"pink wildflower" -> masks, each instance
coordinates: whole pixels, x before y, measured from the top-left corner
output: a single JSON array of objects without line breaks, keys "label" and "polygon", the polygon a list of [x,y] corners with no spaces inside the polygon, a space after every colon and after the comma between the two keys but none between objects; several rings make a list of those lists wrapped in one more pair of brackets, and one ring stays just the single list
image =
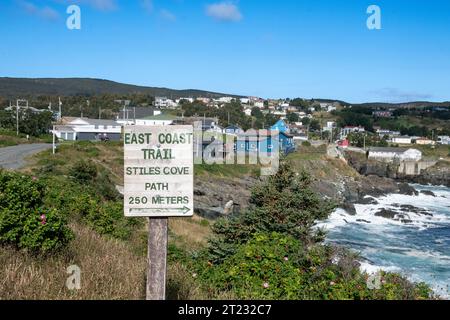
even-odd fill
[{"label": "pink wildflower", "polygon": [[269,283],[265,282],[263,285],[263,286],[265,289],[269,288]]}]

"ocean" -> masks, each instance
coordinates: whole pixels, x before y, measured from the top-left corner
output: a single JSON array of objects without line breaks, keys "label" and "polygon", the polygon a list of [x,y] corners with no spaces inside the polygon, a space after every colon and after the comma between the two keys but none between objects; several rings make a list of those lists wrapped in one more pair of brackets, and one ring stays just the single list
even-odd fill
[{"label": "ocean", "polygon": [[[328,229],[327,242],[342,245],[360,253],[363,260],[361,268],[370,273],[376,273],[379,269],[400,273],[413,281],[423,281],[431,285],[435,292],[443,298],[450,299],[450,188],[445,187],[417,185],[413,184],[414,188],[419,191],[432,191],[435,196],[422,193],[416,196],[394,194],[376,198],[376,203],[355,205],[357,214],[352,216],[342,209],[337,209],[326,222],[322,222],[317,226]],[[400,214],[398,221],[391,219],[375,216],[382,208],[394,211]],[[417,209],[411,210],[410,205],[423,210],[419,213],[414,213]],[[409,223],[402,223],[402,219]]]}]

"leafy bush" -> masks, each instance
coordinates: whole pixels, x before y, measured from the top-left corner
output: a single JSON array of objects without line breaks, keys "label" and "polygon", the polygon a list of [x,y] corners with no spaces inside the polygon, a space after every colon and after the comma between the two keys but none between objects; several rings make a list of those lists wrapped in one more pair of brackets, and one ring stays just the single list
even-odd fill
[{"label": "leafy bush", "polygon": [[135,226],[140,224],[138,219],[128,218],[124,217],[123,208],[123,202],[105,202],[103,203],[99,203],[90,207],[88,213],[85,217],[88,224],[94,228],[98,233],[103,234],[111,235],[112,237],[124,240],[129,238],[134,229]]},{"label": "leafy bush", "polygon": [[91,161],[87,161],[81,160],[77,162],[70,168],[69,173],[75,180],[81,183],[91,182],[97,175],[97,168],[95,164]]},{"label": "leafy bush", "polygon": [[301,145],[305,147],[311,147],[311,143],[308,141],[303,141]]},{"label": "leafy bush", "polygon": [[28,176],[22,176],[18,174],[0,171],[0,243],[16,245],[19,248],[25,248],[35,252],[47,252],[56,250],[65,246],[73,237],[72,233],[67,226],[65,216],[50,208],[44,205],[45,191],[45,185],[35,179]]},{"label": "leafy bush", "polygon": [[270,233],[256,233],[246,244],[239,245],[235,253],[227,258],[221,263],[216,265],[204,259],[196,259],[199,278],[208,291],[218,289],[222,291],[230,291],[240,299],[252,300],[257,299],[284,299],[295,300],[299,299],[316,300],[320,299],[331,300],[356,299],[429,299],[431,291],[425,284],[412,284],[400,275],[385,273],[381,274],[381,288],[374,290],[369,289],[367,285],[368,275],[360,272],[357,264],[353,263],[347,264],[348,260],[352,261],[351,255],[345,250],[338,254],[332,246],[316,245],[306,248],[302,242],[290,236],[274,232]]},{"label": "leafy bush", "polygon": [[105,201],[99,194],[98,190],[95,190],[96,186],[91,184],[81,184],[67,180],[61,177],[50,177],[45,179],[48,187],[46,196],[44,200],[47,205],[62,213],[67,216],[71,216],[75,218],[82,219],[96,231],[101,234],[105,234],[120,239],[128,239],[137,226],[141,226],[141,219],[126,218],[123,213],[123,205],[122,201]]}]

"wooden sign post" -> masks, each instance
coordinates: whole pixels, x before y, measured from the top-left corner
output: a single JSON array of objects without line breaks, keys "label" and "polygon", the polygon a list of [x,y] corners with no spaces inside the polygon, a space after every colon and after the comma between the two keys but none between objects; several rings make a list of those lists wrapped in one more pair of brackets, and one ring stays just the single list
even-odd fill
[{"label": "wooden sign post", "polygon": [[193,126],[125,126],[124,133],[124,208],[126,217],[149,217],[148,258],[148,266],[146,291],[148,300],[164,300],[166,288],[167,250],[168,240],[168,217],[192,217],[194,209],[193,197]]}]

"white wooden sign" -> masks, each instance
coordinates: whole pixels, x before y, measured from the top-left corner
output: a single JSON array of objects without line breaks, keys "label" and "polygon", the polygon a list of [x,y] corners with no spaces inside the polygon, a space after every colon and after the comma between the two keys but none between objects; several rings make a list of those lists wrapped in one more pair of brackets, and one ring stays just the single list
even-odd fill
[{"label": "white wooden sign", "polygon": [[124,208],[126,217],[148,217],[152,218],[165,217],[192,217],[194,210],[193,197],[193,126],[125,126],[124,133]]}]

